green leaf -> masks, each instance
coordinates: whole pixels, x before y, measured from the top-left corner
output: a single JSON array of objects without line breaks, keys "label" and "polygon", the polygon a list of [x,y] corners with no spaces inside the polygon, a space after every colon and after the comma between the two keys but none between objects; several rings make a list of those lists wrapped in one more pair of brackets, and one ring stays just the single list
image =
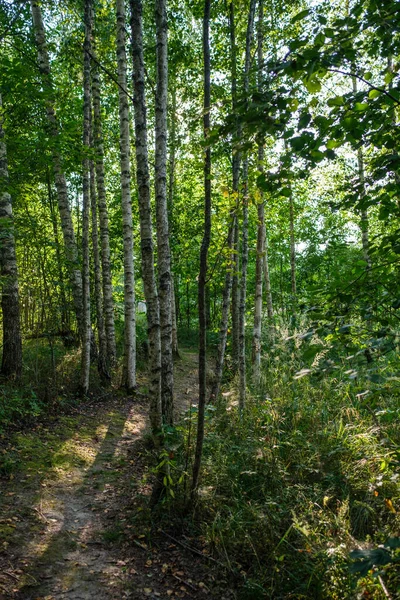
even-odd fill
[{"label": "green leaf", "polygon": [[382,92],[376,89],[371,89],[368,95],[369,98],[371,99],[375,99],[380,96],[381,93]]},{"label": "green leaf", "polygon": [[343,96],[337,96],[329,99],[328,98],[327,105],[331,107],[340,106],[344,105],[345,101]]},{"label": "green leaf", "polygon": [[292,192],[291,193],[291,189],[289,187],[285,187],[280,190],[280,194],[285,197],[290,197]]},{"label": "green leaf", "polygon": [[327,149],[334,149],[340,147],[342,144],[342,142],[337,140],[328,140],[326,144]]},{"label": "green leaf", "polygon": [[309,9],[305,9],[297,14],[292,18],[291,23],[293,24],[303,19],[308,16],[311,12],[311,10]]},{"label": "green leaf", "polygon": [[356,111],[360,112],[365,111],[368,107],[368,103],[364,103],[356,102],[354,107]]},{"label": "green leaf", "polygon": [[304,77],[303,82],[307,90],[311,93],[315,93],[320,91],[321,89],[321,84],[318,79],[315,78],[315,76],[310,78],[311,77],[305,78]]}]

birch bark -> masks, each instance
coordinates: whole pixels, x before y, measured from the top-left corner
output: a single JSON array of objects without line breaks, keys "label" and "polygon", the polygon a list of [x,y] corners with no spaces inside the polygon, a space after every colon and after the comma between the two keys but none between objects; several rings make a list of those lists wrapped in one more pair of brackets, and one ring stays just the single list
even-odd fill
[{"label": "birch bark", "polygon": [[[261,189],[257,207],[257,215],[258,219],[257,226],[256,270],[255,277],[255,302],[252,355],[253,367],[253,378],[256,385],[260,382],[261,353],[262,312],[263,296],[263,266],[265,250],[265,230],[264,195]],[[257,35],[258,78],[258,89],[261,93],[262,87],[263,46],[263,0],[259,0],[259,5]],[[261,137],[258,144],[258,169],[261,174],[264,170],[264,137]]]},{"label": "birch bark", "polygon": [[136,149],[137,181],[138,189],[141,244],[141,255],[144,290],[147,306],[150,376],[149,388],[150,394],[150,421],[154,436],[161,429],[161,352],[159,302],[157,290],[154,263],[153,235],[150,200],[150,183],[148,159],[147,126],[144,71],[142,17],[142,0],[130,0],[131,14],[132,47],[133,67],[134,105]]},{"label": "birch bark", "polygon": [[53,168],[57,193],[58,206],[70,278],[76,318],[81,339],[83,339],[83,303],[82,278],[79,266],[78,254],[71,213],[68,198],[68,194],[65,174],[63,170],[61,153],[58,149],[59,135],[59,127],[55,111],[55,94],[52,83],[50,63],[40,5],[39,0],[31,0],[31,10],[36,44],[37,48],[39,68],[42,78],[43,87],[46,93],[46,112],[49,125],[49,132],[53,142],[51,147]]},{"label": "birch bark", "polygon": [[[230,284],[225,280],[226,285],[231,285],[232,307],[232,365],[234,374],[238,371],[239,365],[239,272],[240,265],[239,240],[239,224],[238,220],[239,202],[239,188],[241,156],[238,148],[232,148],[232,191],[235,204],[235,209],[233,212],[233,229],[232,246],[233,250],[232,254],[233,258],[232,271],[232,283]],[[236,41],[235,18],[235,7],[234,0],[231,0],[229,7],[229,19],[230,35],[231,57],[231,83],[232,109],[235,114],[237,108],[237,60]],[[236,137],[240,140],[241,129],[239,124],[237,124],[236,131]]]},{"label": "birch bark", "polygon": [[109,223],[106,197],[104,159],[104,146],[102,129],[101,114],[100,79],[97,64],[92,64],[92,88],[93,110],[93,141],[95,153],[95,163],[97,191],[98,210],[100,227],[101,251],[102,277],[103,300],[104,316],[107,344],[107,358],[110,365],[113,366],[116,359],[116,349],[113,296],[112,293],[112,280],[110,254],[109,233]]},{"label": "birch bark", "polygon": [[169,242],[169,231],[167,193],[167,116],[168,84],[167,23],[166,0],[156,0],[155,7],[156,33],[156,62],[157,74],[155,112],[155,186],[157,233],[159,296],[161,348],[161,396],[163,421],[169,425],[173,425],[173,365],[172,342],[172,296],[171,273],[171,256]]},{"label": "birch bark", "polygon": [[[245,326],[246,304],[247,280],[248,248],[248,203],[249,199],[248,180],[248,167],[249,163],[247,150],[243,160],[243,209],[242,242],[241,256],[242,260],[240,284],[239,319],[239,405],[240,411],[243,411],[246,399],[246,373],[245,350]],[[253,35],[256,0],[250,0],[246,37],[246,46],[244,76],[244,92],[247,99],[249,91],[249,76],[251,60],[251,48]]]},{"label": "birch bark", "polygon": [[123,223],[124,257],[124,353],[122,384],[130,393],[136,386],[136,321],[135,298],[134,262],[133,251],[133,232],[131,188],[130,141],[129,118],[129,107],[127,93],[127,75],[125,13],[125,0],[116,0],[117,36],[117,50],[119,97],[120,145],[121,191]]},{"label": "birch bark", "polygon": [[1,302],[3,322],[3,340],[1,374],[8,378],[19,379],[22,371],[22,346],[20,326],[20,311],[19,298],[18,275],[13,226],[13,217],[11,196],[8,191],[8,174],[7,151],[3,126],[2,105],[2,97],[0,93],[0,259],[1,293]]},{"label": "birch bark", "polygon": [[[199,336],[199,393],[198,416],[196,446],[193,467],[191,497],[193,502],[197,493],[201,463],[204,438],[204,423],[206,396],[206,305],[205,294],[206,290],[207,260],[211,234],[211,149],[209,145],[205,148],[204,163],[204,190],[205,194],[204,211],[204,233],[200,253],[200,267],[198,285]],[[210,127],[211,83],[210,54],[210,0],[204,0],[203,35],[204,77],[203,129],[205,142],[208,138]]]},{"label": "birch bark", "polygon": [[83,91],[84,95],[83,118],[83,148],[84,156],[82,164],[83,217],[82,222],[82,257],[83,267],[82,271],[83,293],[83,324],[82,328],[83,332],[82,347],[81,370],[81,391],[84,395],[88,393],[90,374],[90,351],[91,333],[90,310],[90,274],[89,251],[90,207],[90,168],[89,161],[90,139],[90,116],[91,108],[90,85],[90,57],[92,30],[92,4],[91,0],[85,0],[85,12],[84,17],[85,29],[85,33],[83,57]]},{"label": "birch bark", "polygon": [[[369,248],[369,223],[368,212],[366,208],[361,208],[361,214],[360,225],[363,253],[363,258],[366,264],[366,269],[369,271],[372,265]],[[365,196],[365,176],[364,157],[362,148],[358,148],[357,153],[357,159],[358,173],[360,188],[360,197],[362,201]],[[352,77],[353,92],[356,94],[358,90],[356,77]]]}]

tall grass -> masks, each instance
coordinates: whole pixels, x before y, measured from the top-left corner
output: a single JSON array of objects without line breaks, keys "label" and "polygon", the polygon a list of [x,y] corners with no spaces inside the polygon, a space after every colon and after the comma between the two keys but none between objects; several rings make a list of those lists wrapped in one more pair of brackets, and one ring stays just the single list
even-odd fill
[{"label": "tall grass", "polygon": [[[307,376],[296,378],[296,374],[305,367],[303,348],[295,337],[288,340],[286,331],[282,337],[275,333],[275,341],[264,355],[262,381],[256,388],[250,389],[247,407],[243,415],[239,415],[234,381],[214,410],[208,411],[199,515],[202,530],[214,552],[243,579],[240,594],[241,599],[314,599],[387,598],[381,582],[395,599],[400,581],[392,564],[361,579],[351,574],[349,555],[352,549],[374,547],[400,532],[399,423],[400,410],[398,393],[391,378],[376,386],[359,365],[357,379],[349,379],[347,360],[333,369],[315,368],[329,359],[328,352],[315,355]],[[383,371],[391,360],[391,370],[400,366],[395,356],[382,358],[380,367]]]}]

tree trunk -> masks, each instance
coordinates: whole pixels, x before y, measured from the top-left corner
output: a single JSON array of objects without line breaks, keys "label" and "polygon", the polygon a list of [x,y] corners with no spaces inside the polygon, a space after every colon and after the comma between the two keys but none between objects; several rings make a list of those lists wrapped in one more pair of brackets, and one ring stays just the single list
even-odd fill
[{"label": "tree trunk", "polygon": [[89,163],[91,112],[90,77],[90,58],[92,31],[92,0],[85,0],[85,12],[84,16],[85,30],[85,34],[83,58],[83,91],[84,95],[83,118],[83,148],[84,156],[82,165],[83,171],[82,183],[83,193],[82,245],[82,257],[83,267],[82,271],[83,293],[83,336],[82,343],[81,376],[80,384],[82,394],[86,395],[89,389],[90,371],[90,351],[91,333],[90,310],[90,273],[89,250],[90,210],[90,167]]},{"label": "tree trunk", "polygon": [[[168,199],[169,220],[171,237],[173,233],[173,209],[175,189],[175,173],[176,151],[176,84],[174,83],[172,91],[171,123],[170,128],[170,145],[169,168]],[[171,291],[172,313],[172,348],[173,356],[179,357],[179,353],[177,329],[177,310],[173,272],[171,269]],[[171,252],[171,262],[173,263],[172,250]]]},{"label": "tree trunk", "polygon": [[[207,269],[207,257],[211,234],[211,150],[209,145],[205,148],[204,165],[204,189],[205,193],[204,216],[204,233],[200,253],[200,267],[198,285],[199,335],[199,394],[198,417],[196,447],[193,468],[191,498],[193,502],[197,494],[202,455],[204,436],[204,421],[206,397],[206,300],[205,296]],[[211,82],[210,71],[210,43],[209,39],[210,19],[210,6],[211,0],[204,0],[203,34],[204,78],[204,106],[203,123],[204,139],[207,143],[210,127]]]},{"label": "tree trunk", "polygon": [[97,360],[98,371],[103,383],[109,382],[111,378],[108,370],[107,361],[107,342],[104,321],[103,300],[101,270],[101,265],[99,249],[98,234],[97,200],[96,189],[95,168],[93,160],[90,160],[90,189],[91,207],[92,239],[93,262],[94,278],[94,291],[96,306],[96,317],[98,336],[99,348]]},{"label": "tree trunk", "polygon": [[57,219],[54,207],[53,196],[52,192],[50,171],[48,169],[47,174],[47,178],[48,196],[54,241],[56,256],[57,268],[59,283],[59,299],[61,319],[61,331],[67,332],[69,329],[69,317],[65,290],[64,277],[61,256]]},{"label": "tree trunk", "polygon": [[20,311],[19,298],[18,275],[13,226],[12,199],[8,191],[8,176],[7,151],[4,136],[2,110],[2,98],[0,93],[0,242],[0,272],[2,288],[1,299],[3,322],[3,347],[1,373],[5,377],[13,379],[19,379],[22,372],[22,345],[20,327]]},{"label": "tree trunk", "polygon": [[138,190],[141,243],[141,255],[144,290],[146,300],[149,343],[149,354],[150,376],[149,388],[150,394],[150,419],[153,435],[157,434],[161,427],[161,352],[159,302],[158,298],[154,265],[153,237],[150,198],[150,183],[148,159],[147,128],[143,50],[142,13],[142,0],[130,0],[132,40],[134,100],[136,146],[137,180]]},{"label": "tree trunk", "polygon": [[[241,157],[239,149],[232,147],[232,191],[235,204],[235,209],[233,212],[233,222],[232,245],[233,250],[232,279],[232,284],[225,278],[225,286],[230,286],[231,286],[232,304],[232,362],[233,374],[237,373],[239,366],[239,272],[240,265],[239,240],[239,224],[238,220],[239,202],[239,189]],[[231,55],[231,82],[232,110],[234,114],[237,109],[237,57],[235,27],[235,9],[234,0],[230,1],[229,8],[230,37]],[[241,131],[239,123],[237,123],[236,131],[236,135],[239,140]],[[229,290],[225,287],[225,294]]]},{"label": "tree trunk", "polygon": [[274,314],[271,289],[270,274],[269,266],[268,247],[267,237],[265,229],[264,236],[264,253],[263,268],[264,274],[266,295],[267,309],[267,314],[270,327],[272,326],[272,322]]},{"label": "tree trunk", "polygon": [[157,74],[155,108],[155,187],[157,230],[158,265],[160,321],[161,343],[161,383],[162,417],[165,424],[173,425],[173,365],[172,342],[172,307],[171,258],[169,240],[168,208],[167,197],[167,123],[168,79],[167,28],[166,0],[156,0],[155,10],[156,30],[156,60]]},{"label": "tree trunk", "polygon": [[[258,197],[257,212],[258,219],[257,228],[256,270],[255,277],[255,302],[252,355],[254,384],[258,385],[260,379],[261,355],[262,310],[263,290],[263,267],[265,248],[265,226],[264,203],[264,195],[261,189],[259,199]],[[257,36],[258,74],[258,91],[262,91],[263,42],[263,0],[259,0],[258,27]],[[258,169],[261,174],[264,170],[264,136],[258,141]]]},{"label": "tree trunk", "polygon": [[222,306],[220,326],[219,337],[219,343],[217,352],[214,381],[210,396],[210,400],[217,400],[219,396],[224,364],[227,339],[230,298],[232,287],[232,269],[234,268],[235,260],[233,253],[232,255],[234,230],[234,220],[230,225],[227,243],[230,253],[226,270],[222,302]]},{"label": "tree trunk", "polygon": [[100,82],[99,73],[97,63],[92,66],[92,86],[93,108],[93,139],[95,154],[95,162],[99,219],[100,227],[101,249],[102,279],[103,296],[104,318],[107,343],[107,358],[111,366],[115,365],[116,355],[116,348],[113,299],[112,292],[112,279],[110,257],[109,228],[108,211],[106,201],[106,196],[104,166],[104,147],[102,130],[101,115]]},{"label": "tree trunk", "polygon": [[129,107],[127,93],[127,70],[126,47],[125,12],[125,0],[116,0],[117,34],[117,49],[119,96],[120,142],[121,188],[123,223],[124,255],[124,354],[122,385],[130,392],[136,388],[136,324],[134,267],[133,248],[133,230],[131,192],[130,157]]},{"label": "tree trunk", "polygon": [[[363,258],[366,264],[366,269],[369,271],[372,265],[371,261],[369,243],[369,222],[367,209],[364,206],[361,210],[360,228],[362,240]],[[360,191],[360,199],[363,200],[365,196],[365,175],[364,158],[361,146],[357,151],[357,158],[358,172]],[[357,94],[357,81],[356,77],[352,77],[353,93]]]},{"label": "tree trunk", "polygon": [[[248,180],[248,154],[247,150],[243,160],[243,211],[242,240],[241,259],[242,257],[240,288],[239,313],[239,405],[240,411],[243,411],[246,399],[246,377],[245,332],[246,300],[248,251],[248,203],[249,199]],[[249,90],[249,77],[251,57],[251,46],[253,34],[256,0],[250,0],[246,39],[246,47],[244,77],[244,92],[247,99]]]},{"label": "tree trunk", "polygon": [[290,184],[289,210],[290,240],[290,256],[291,278],[292,311],[294,317],[296,314],[296,297],[297,293],[296,284],[296,266],[295,243],[294,220],[294,210],[293,193]]},{"label": "tree trunk", "polygon": [[47,47],[44,27],[39,2],[35,0],[31,0],[31,7],[35,38],[38,54],[39,69],[42,76],[42,82],[46,95],[46,109],[49,131],[52,141],[51,147],[53,168],[57,193],[57,197],[67,261],[68,265],[75,311],[80,336],[83,340],[83,297],[81,272],[79,266],[78,253],[68,199],[68,194],[66,180],[62,165],[62,156],[58,149],[59,143],[59,128],[54,106],[54,98],[55,94],[52,83],[49,57]]}]

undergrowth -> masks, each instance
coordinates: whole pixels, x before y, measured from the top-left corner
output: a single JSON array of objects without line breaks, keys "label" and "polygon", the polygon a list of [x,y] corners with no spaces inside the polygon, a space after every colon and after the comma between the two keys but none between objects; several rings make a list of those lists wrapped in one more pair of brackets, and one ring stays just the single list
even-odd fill
[{"label": "undergrowth", "polygon": [[[363,577],[353,568],[350,553],[356,549],[373,549],[400,534],[399,429],[399,398],[392,381],[377,386],[360,372],[358,379],[349,379],[345,372],[347,365],[333,373],[314,372],[296,379],[296,374],[304,365],[299,352],[294,352],[293,342],[275,346],[275,351],[264,357],[262,380],[249,394],[245,414],[239,415],[235,385],[224,393],[218,406],[208,406],[204,449],[202,481],[197,515],[201,529],[215,555],[242,580],[240,599],[316,599],[387,598],[384,587],[392,599],[398,597],[400,581],[394,562],[389,558],[383,567],[369,569]],[[189,471],[194,427],[193,410],[183,421],[179,451],[175,440],[173,464],[175,504],[182,505],[185,490],[179,479],[181,471]]]}]

